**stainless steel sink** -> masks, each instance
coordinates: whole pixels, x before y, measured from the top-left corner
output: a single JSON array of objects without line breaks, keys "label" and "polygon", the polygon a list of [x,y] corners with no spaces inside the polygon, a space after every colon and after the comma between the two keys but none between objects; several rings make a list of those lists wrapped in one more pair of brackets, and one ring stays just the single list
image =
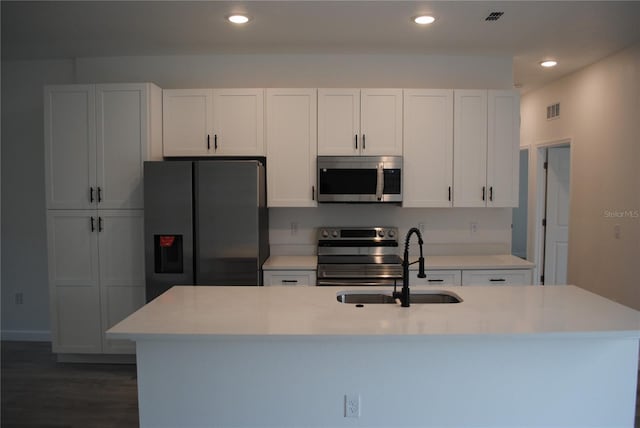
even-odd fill
[{"label": "stainless steel sink", "polygon": [[[338,293],[337,300],[342,303],[359,304],[394,304],[397,302],[393,297],[391,292],[381,292],[368,290],[366,291],[345,291]],[[410,295],[410,302],[413,304],[432,304],[455,303],[459,303],[463,300],[454,293],[446,291],[436,290],[432,291],[426,291],[412,292]]]}]

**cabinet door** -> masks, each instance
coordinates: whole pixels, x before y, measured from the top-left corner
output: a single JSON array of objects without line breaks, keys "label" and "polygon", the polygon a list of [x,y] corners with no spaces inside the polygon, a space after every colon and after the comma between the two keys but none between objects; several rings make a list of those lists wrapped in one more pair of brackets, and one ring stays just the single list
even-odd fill
[{"label": "cabinet door", "polygon": [[68,211],[61,210],[57,211],[49,211],[47,215],[49,280],[52,339],[52,351],[58,353],[99,353],[102,349],[102,330],[100,314],[100,301],[97,232],[97,216],[95,210]]},{"label": "cabinet door", "polygon": [[488,139],[487,172],[488,199],[487,206],[496,207],[518,207],[519,179],[519,159],[520,145],[519,140],[520,110],[519,93],[509,90],[489,90],[488,95]]},{"label": "cabinet door", "polygon": [[462,270],[462,286],[477,285],[532,285],[532,273],[531,269],[516,269],[512,270]]},{"label": "cabinet door", "polygon": [[265,155],[264,140],[264,89],[214,89],[213,94],[213,140],[212,144],[213,152],[217,155]]},{"label": "cabinet door", "polygon": [[487,164],[487,90],[455,90],[454,95],[454,179],[453,204],[457,207],[481,207],[486,206],[487,190],[486,186]]},{"label": "cabinet door", "polygon": [[411,284],[418,285],[441,286],[461,286],[461,270],[426,270],[426,278],[417,278],[417,271],[410,271],[411,277]]},{"label": "cabinet door", "polygon": [[402,155],[402,89],[362,89],[361,94],[361,113],[362,155]]},{"label": "cabinet door", "polygon": [[47,203],[47,209],[87,209],[95,207],[95,188],[96,175],[95,110],[95,90],[93,85],[45,86],[44,96],[45,128],[45,176]]},{"label": "cabinet door", "polygon": [[199,156],[213,154],[212,128],[213,112],[212,91],[208,89],[183,89],[179,90],[163,90],[163,156]]},{"label": "cabinet door", "polygon": [[99,231],[98,235],[100,268],[101,309],[103,330],[101,335],[104,353],[132,353],[135,349],[130,341],[108,340],[103,333],[108,329],[142,306],[145,301],[143,210],[102,210],[98,212],[99,218]]},{"label": "cabinet door", "polygon": [[142,182],[148,127],[148,93],[146,84],[109,84],[96,86],[97,139],[97,195],[99,208],[143,208]]},{"label": "cabinet door", "polygon": [[360,131],[360,89],[318,89],[318,155],[358,155],[362,146]]},{"label": "cabinet door", "polygon": [[267,286],[281,285],[290,286],[304,285],[309,286],[314,286],[316,282],[316,271],[264,271],[264,285]]},{"label": "cabinet door", "polygon": [[453,169],[453,90],[404,90],[404,97],[403,188],[403,207],[448,207],[452,205]]},{"label": "cabinet door", "polygon": [[312,207],[317,205],[315,196],[316,176],[317,130],[317,98],[316,89],[267,89],[266,115],[267,145],[267,159],[268,207]]}]

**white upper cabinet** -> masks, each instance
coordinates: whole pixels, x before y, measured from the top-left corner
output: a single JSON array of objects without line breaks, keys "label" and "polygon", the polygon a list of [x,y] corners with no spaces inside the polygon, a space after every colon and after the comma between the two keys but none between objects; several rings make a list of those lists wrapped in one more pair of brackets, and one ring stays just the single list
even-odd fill
[{"label": "white upper cabinet", "polygon": [[143,208],[142,184],[142,173],[143,161],[154,158],[161,144],[160,123],[160,88],[151,84],[107,84],[103,85],[70,85],[45,87],[45,177],[48,209],[84,209]]},{"label": "white upper cabinet", "polygon": [[486,207],[487,189],[486,185],[487,167],[487,90],[455,90],[454,95],[454,190],[453,194],[454,206],[459,207]]},{"label": "white upper cabinet", "polygon": [[268,207],[316,207],[316,188],[317,118],[317,89],[266,89],[266,126]]},{"label": "white upper cabinet", "polygon": [[402,89],[363,89],[361,93],[361,111],[362,155],[402,155]]},{"label": "white upper cabinet", "polygon": [[404,132],[403,155],[403,207],[452,207],[453,171],[453,90],[405,89],[404,94]]},{"label": "white upper cabinet", "polygon": [[520,121],[518,92],[509,90],[456,90],[454,104],[454,207],[516,207],[518,203],[519,131]]},{"label": "white upper cabinet", "polygon": [[227,155],[237,156],[265,154],[264,139],[264,89],[177,89],[163,91],[163,108],[164,156],[204,156]]},{"label": "white upper cabinet", "polygon": [[487,172],[487,185],[489,190],[487,206],[494,207],[518,207],[519,182],[519,161],[520,145],[519,141],[520,123],[520,101],[518,92],[509,90],[489,90],[488,95],[488,149]]},{"label": "white upper cabinet", "polygon": [[360,121],[360,89],[318,89],[318,155],[359,155],[361,148]]},{"label": "white upper cabinet", "polygon": [[213,94],[213,122],[214,144],[214,155],[264,155],[265,151],[264,142],[264,89],[214,89]]},{"label": "white upper cabinet", "polygon": [[174,90],[163,90],[163,155],[168,157],[173,156],[198,156],[210,154],[213,142],[213,94],[211,89],[178,89]]},{"label": "white upper cabinet", "polygon": [[318,89],[318,155],[402,155],[402,89]]},{"label": "white upper cabinet", "polygon": [[95,104],[95,85],[62,85],[45,87],[44,99],[45,125],[45,176],[47,209],[86,209],[95,207],[96,193],[96,146],[95,141],[96,127]]}]

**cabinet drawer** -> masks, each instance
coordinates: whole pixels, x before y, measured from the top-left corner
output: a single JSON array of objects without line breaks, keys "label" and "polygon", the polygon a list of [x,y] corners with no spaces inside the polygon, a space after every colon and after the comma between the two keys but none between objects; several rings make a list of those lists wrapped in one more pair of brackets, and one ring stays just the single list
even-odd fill
[{"label": "cabinet drawer", "polygon": [[316,279],[316,271],[264,271],[264,286],[281,285],[289,285],[293,286],[300,285],[315,285]]},{"label": "cabinet drawer", "polygon": [[518,269],[514,270],[466,270],[462,272],[462,285],[466,286],[469,285],[528,285],[532,284],[532,273],[530,269]]},{"label": "cabinet drawer", "polygon": [[426,278],[417,278],[417,271],[411,271],[411,284],[419,285],[442,286],[461,286],[461,270],[426,270]]}]

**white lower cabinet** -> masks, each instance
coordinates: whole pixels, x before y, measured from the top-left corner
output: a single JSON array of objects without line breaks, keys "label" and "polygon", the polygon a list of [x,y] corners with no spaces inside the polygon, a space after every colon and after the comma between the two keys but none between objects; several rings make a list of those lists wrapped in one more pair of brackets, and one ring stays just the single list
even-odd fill
[{"label": "white lower cabinet", "polygon": [[422,285],[438,286],[501,285],[531,285],[533,277],[531,269],[514,269],[488,270],[426,270],[426,278],[417,278],[418,271],[414,270],[410,271],[410,285],[424,286]]},{"label": "white lower cabinet", "polygon": [[462,271],[462,286],[477,285],[532,285],[532,269],[511,269],[509,270],[466,270]]},{"label": "white lower cabinet", "polygon": [[264,271],[263,276],[263,282],[265,286],[284,285],[289,285],[293,286],[302,285],[307,285],[314,286],[316,283],[316,271],[312,270],[293,270],[289,271],[281,270],[276,270],[274,271]]},{"label": "white lower cabinet", "polygon": [[461,270],[426,270],[426,278],[417,278],[418,271],[410,271],[411,278],[410,281],[410,285],[419,285],[442,286],[461,286]]},{"label": "white lower cabinet", "polygon": [[118,354],[133,353],[135,349],[132,342],[106,340],[104,332],[143,305],[145,293],[143,235],[143,210],[49,210],[47,216],[48,228],[49,282],[51,309],[52,343],[53,353],[111,353]]}]

